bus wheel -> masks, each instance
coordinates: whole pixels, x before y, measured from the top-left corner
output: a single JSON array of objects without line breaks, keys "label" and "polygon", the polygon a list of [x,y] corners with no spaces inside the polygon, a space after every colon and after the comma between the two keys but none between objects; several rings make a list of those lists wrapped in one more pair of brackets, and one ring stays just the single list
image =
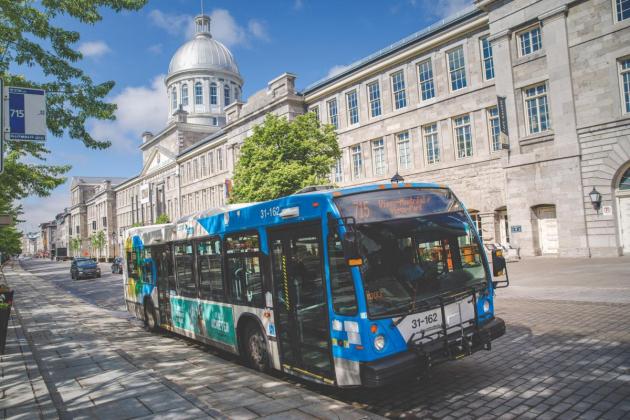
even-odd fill
[{"label": "bus wheel", "polygon": [[265,339],[257,326],[250,325],[247,330],[245,336],[246,337],[245,346],[247,361],[250,367],[261,372],[267,372],[269,369],[269,358]]},{"label": "bus wheel", "polygon": [[153,305],[150,300],[146,300],[144,305],[145,325],[146,329],[151,332],[155,332],[158,328],[156,314]]}]

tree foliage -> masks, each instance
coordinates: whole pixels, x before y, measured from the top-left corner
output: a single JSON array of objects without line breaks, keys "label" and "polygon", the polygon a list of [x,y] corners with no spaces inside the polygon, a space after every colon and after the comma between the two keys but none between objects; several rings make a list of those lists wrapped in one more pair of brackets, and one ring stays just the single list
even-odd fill
[{"label": "tree foliage", "polygon": [[239,202],[262,201],[273,199],[293,193],[306,186],[330,183],[329,178],[333,164],[341,155],[334,129],[331,125],[321,125],[314,113],[306,113],[289,122],[286,118],[268,114],[263,124],[256,126],[252,135],[246,139],[241,149],[241,154],[235,168],[233,191],[230,200],[235,203]]},{"label": "tree foliage", "polygon": [[165,224],[170,223],[170,220],[168,215],[164,213],[161,213],[156,219],[156,224]]},{"label": "tree foliage", "polygon": [[101,257],[102,251],[106,244],[106,236],[105,231],[101,230],[91,236],[90,239],[93,249],[94,249],[98,252],[98,256]]},{"label": "tree foliage", "polygon": [[[72,18],[83,24],[95,24],[102,19],[101,12],[108,8],[118,12],[126,10],[137,10],[146,4],[146,0],[0,0],[0,75],[6,86],[37,88],[46,90],[46,120],[49,132],[56,137],[66,135],[71,139],[79,141],[88,148],[103,149],[112,144],[106,139],[95,140],[86,130],[86,121],[90,119],[113,120],[116,106],[104,100],[114,86],[114,81],[96,83],[76,65],[83,57],[75,45],[80,39],[80,34],[57,25],[60,19]],[[46,156],[49,152],[43,145],[30,142],[8,142],[6,146],[5,171],[0,176],[0,212],[12,214],[16,224],[21,210],[14,202],[30,195],[47,196],[55,188],[65,182],[64,176],[71,167],[67,165],[46,165]],[[41,80],[29,80],[22,73],[27,67],[41,73]],[[10,237],[2,238],[4,231],[0,231],[0,244],[5,243]]]},{"label": "tree foliage", "polygon": [[77,237],[73,237],[75,238],[71,238],[69,242],[70,248],[75,256],[80,251],[81,247],[81,239]]}]

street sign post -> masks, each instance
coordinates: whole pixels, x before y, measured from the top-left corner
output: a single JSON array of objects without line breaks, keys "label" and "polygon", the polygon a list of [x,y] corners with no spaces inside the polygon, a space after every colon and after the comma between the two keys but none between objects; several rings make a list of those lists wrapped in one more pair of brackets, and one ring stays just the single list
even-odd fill
[{"label": "street sign post", "polygon": [[[4,172],[4,100],[0,100],[0,174]],[[3,95],[4,90],[3,87],[3,79],[0,78],[0,95]]]},{"label": "street sign post", "polygon": [[13,87],[8,87],[7,90],[4,114],[5,123],[8,128],[8,135],[6,139],[16,141],[29,141],[44,142],[46,139],[46,102],[45,91],[40,89],[36,89]]}]

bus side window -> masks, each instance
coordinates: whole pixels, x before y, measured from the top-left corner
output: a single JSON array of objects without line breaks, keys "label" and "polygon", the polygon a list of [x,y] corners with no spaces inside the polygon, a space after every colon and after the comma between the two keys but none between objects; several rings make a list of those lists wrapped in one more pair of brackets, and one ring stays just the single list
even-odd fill
[{"label": "bus side window", "polygon": [[193,247],[190,242],[174,244],[177,280],[177,290],[179,295],[186,297],[197,298],[197,291],[193,269]]},{"label": "bus side window", "polygon": [[227,261],[227,270],[229,275],[233,301],[235,303],[249,306],[262,307],[264,303],[263,294],[262,275],[260,263],[259,242],[259,238],[257,233],[239,234],[226,237],[225,242]]},{"label": "bus side window", "polygon": [[225,300],[221,251],[221,242],[220,238],[211,238],[213,239],[203,240],[197,243],[197,256],[200,284],[200,294],[202,299],[221,301]]},{"label": "bus side window", "polygon": [[173,254],[171,249],[171,245],[169,243],[164,249],[162,257],[162,261],[164,269],[166,273],[168,282],[168,286],[167,286],[169,290],[176,290],[175,276],[174,269]]},{"label": "bus side window", "polygon": [[353,279],[349,268],[346,263],[341,240],[337,232],[328,236],[328,250],[333,309],[338,315],[355,315],[357,312],[357,301]]}]

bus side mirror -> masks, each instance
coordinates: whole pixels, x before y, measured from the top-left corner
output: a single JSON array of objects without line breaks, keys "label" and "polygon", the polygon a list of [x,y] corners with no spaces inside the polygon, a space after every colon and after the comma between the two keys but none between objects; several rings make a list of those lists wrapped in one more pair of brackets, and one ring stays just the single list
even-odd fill
[{"label": "bus side mirror", "polygon": [[356,266],[362,264],[362,259],[359,252],[359,245],[358,238],[355,232],[351,231],[346,231],[342,242],[343,246],[344,254],[346,260],[350,266]]},{"label": "bus side mirror", "polygon": [[493,281],[493,288],[504,288],[509,286],[509,279],[507,271],[506,261],[503,255],[502,250],[498,249],[493,249],[492,254],[493,276],[496,277],[505,275],[505,280]]}]

